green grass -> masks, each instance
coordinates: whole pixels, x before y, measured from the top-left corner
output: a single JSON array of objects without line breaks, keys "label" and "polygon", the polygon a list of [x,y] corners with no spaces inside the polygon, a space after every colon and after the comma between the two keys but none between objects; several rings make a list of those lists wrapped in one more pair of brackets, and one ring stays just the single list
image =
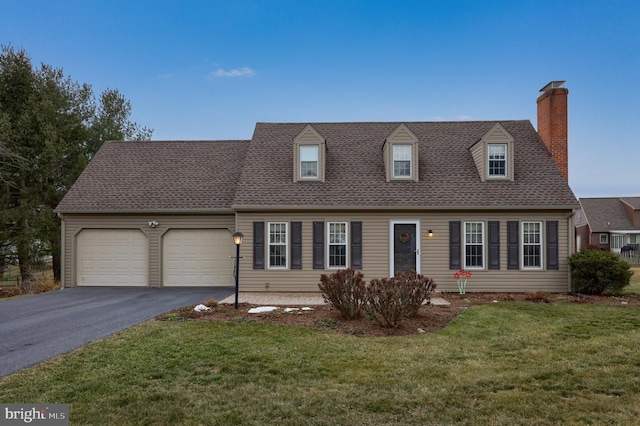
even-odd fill
[{"label": "green grass", "polygon": [[640,268],[636,267],[632,267],[633,274],[630,280],[630,285],[624,289],[624,292],[627,293],[636,294],[640,295]]},{"label": "green grass", "polygon": [[542,304],[506,302],[468,309],[440,333],[394,338],[357,338],[309,328],[251,324],[184,322],[149,322],[7,378],[0,379],[0,402],[71,403],[71,424],[137,424],[288,425],[497,424],[630,424],[640,419],[640,309],[633,307],[618,307],[575,304]]}]

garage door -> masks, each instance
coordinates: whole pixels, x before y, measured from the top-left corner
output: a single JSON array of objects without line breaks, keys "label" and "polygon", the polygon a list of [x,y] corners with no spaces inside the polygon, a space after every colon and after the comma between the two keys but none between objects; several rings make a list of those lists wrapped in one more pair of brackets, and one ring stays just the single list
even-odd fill
[{"label": "garage door", "polygon": [[163,236],[163,286],[234,286],[233,271],[235,258],[229,258],[235,256],[235,248],[230,232],[226,230],[170,230]]},{"label": "garage door", "polygon": [[113,229],[115,230],[82,230],[77,236],[77,286],[148,286],[148,243],[146,235],[140,230]]}]

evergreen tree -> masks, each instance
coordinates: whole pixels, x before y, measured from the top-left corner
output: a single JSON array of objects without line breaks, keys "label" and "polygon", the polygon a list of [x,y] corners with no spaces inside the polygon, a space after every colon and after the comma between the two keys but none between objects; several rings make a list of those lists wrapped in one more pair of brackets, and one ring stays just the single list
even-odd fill
[{"label": "evergreen tree", "polygon": [[3,226],[0,235],[0,271],[13,255],[17,258],[23,283],[30,281],[34,263],[48,253],[53,257],[54,279],[60,279],[60,249],[61,245],[60,222],[53,210],[57,205],[103,142],[108,139],[127,140],[149,140],[153,131],[130,122],[131,105],[117,90],[107,89],[97,103],[90,85],[76,83],[69,77],[65,77],[62,70],[43,64],[36,69],[24,49],[15,50],[10,46],[2,46],[0,61],[0,221]]}]

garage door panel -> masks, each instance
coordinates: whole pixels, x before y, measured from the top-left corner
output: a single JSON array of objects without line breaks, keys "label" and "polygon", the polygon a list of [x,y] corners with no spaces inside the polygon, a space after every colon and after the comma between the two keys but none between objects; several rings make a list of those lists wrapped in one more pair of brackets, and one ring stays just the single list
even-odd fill
[{"label": "garage door panel", "polygon": [[76,240],[77,248],[77,286],[148,286],[148,243],[146,235],[139,230],[127,229],[93,230],[81,230]]},{"label": "garage door panel", "polygon": [[235,248],[228,230],[215,230],[209,229],[187,230],[174,229],[167,232],[163,238],[163,286],[233,286],[232,276],[233,264],[229,262],[229,256],[233,256]]}]

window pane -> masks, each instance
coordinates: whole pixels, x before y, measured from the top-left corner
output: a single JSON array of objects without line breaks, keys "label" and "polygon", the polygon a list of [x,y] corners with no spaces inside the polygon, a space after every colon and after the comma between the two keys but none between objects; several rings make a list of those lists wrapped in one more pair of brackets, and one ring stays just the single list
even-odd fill
[{"label": "window pane", "polygon": [[287,223],[269,223],[269,267],[287,267]]},{"label": "window pane", "polygon": [[318,177],[318,146],[313,146],[300,146],[299,150],[300,154],[300,177]]},{"label": "window pane", "polygon": [[484,245],[483,226],[483,222],[467,222],[464,224],[465,228],[464,251],[465,249],[465,267],[471,267],[482,268],[483,266]]},{"label": "window pane", "polygon": [[346,267],[346,245],[329,245],[329,267]]},{"label": "window pane", "polygon": [[411,176],[411,162],[409,161],[394,161],[394,175],[395,177],[406,176]]},{"label": "window pane", "polygon": [[489,172],[489,176],[506,176],[506,145],[499,144],[497,145],[489,145],[488,148]]},{"label": "window pane", "polygon": [[318,175],[318,169],[317,162],[307,162],[303,161],[302,163],[301,161],[300,169],[301,177],[317,177]]},{"label": "window pane", "polygon": [[341,267],[347,267],[347,223],[329,223],[328,225],[328,264],[330,268]]},{"label": "window pane", "polygon": [[411,171],[412,149],[411,145],[393,145],[393,177],[411,177]]},{"label": "window pane", "polygon": [[542,237],[541,228],[542,224],[539,222],[523,222],[522,225],[523,259],[523,268],[541,268],[542,264]]}]

